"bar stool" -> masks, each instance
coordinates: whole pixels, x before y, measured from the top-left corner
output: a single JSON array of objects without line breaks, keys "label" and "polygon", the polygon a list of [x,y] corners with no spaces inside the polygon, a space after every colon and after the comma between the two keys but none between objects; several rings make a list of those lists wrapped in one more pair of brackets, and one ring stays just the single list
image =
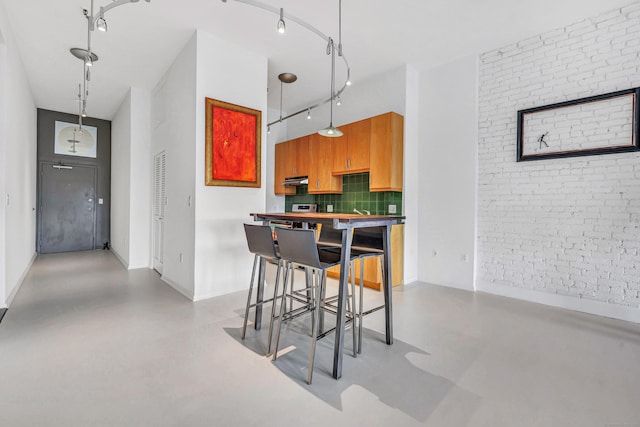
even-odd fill
[{"label": "bar stool", "polygon": [[[289,275],[293,275],[293,268],[295,264],[311,269],[311,283],[312,289],[309,310],[311,314],[312,329],[311,334],[311,347],[307,379],[308,384],[311,384],[313,371],[316,343],[318,336],[318,327],[321,307],[323,303],[322,297],[326,283],[326,270],[331,267],[340,264],[340,254],[326,251],[318,251],[314,230],[290,229],[277,229],[276,233],[279,245],[281,259],[286,262],[285,275],[283,289],[283,295],[287,295],[287,286]],[[277,355],[282,323],[285,316],[285,300],[281,302],[273,355],[273,361],[277,360]],[[355,319],[353,315],[350,320],[352,323],[353,335],[354,357],[356,354],[356,346]],[[355,293],[352,291],[353,304],[355,307]]]},{"label": "bar stool", "polygon": [[[248,246],[250,252],[254,254],[254,260],[252,274],[246,306],[241,337],[244,341],[250,308],[261,307],[265,304],[271,302],[271,314],[270,318],[268,340],[266,353],[267,357],[271,352],[271,342],[272,338],[275,309],[275,303],[277,298],[279,281],[281,270],[283,263],[273,240],[271,228],[267,225],[248,224],[244,224],[244,228]],[[273,297],[266,300],[259,301],[256,296],[256,302],[252,304],[251,300],[256,270],[256,267],[260,268],[260,264],[263,259],[273,261],[277,263],[277,270]],[[263,286],[264,282],[258,285]]]},{"label": "bar stool", "polygon": [[[364,276],[364,259],[371,257],[380,257],[384,255],[383,238],[383,233],[386,233],[385,227],[368,227],[364,228],[355,228],[352,236],[350,273],[355,284],[355,261],[360,259],[359,302],[358,310],[354,307],[355,315],[358,319],[358,336],[357,353],[361,354],[362,344],[363,316],[384,308],[384,305],[372,308],[364,312],[363,294]],[[341,254],[341,232],[332,228],[331,226],[324,224],[321,229],[317,244],[320,251]],[[384,264],[382,261],[381,266],[384,277]]]},{"label": "bar stool", "polygon": [[[364,228],[358,228],[354,229],[352,241],[352,253],[356,258],[360,260],[359,301],[359,306],[357,314],[358,320],[358,347],[357,351],[360,355],[362,348],[362,340],[363,318],[364,316],[380,309],[384,308],[384,305],[372,308],[364,312],[363,295],[364,273],[364,259],[372,257],[383,257],[384,253],[383,235],[386,231],[385,227],[368,227]],[[384,277],[384,257],[381,263],[382,277]],[[390,286],[393,284],[386,284]]]}]

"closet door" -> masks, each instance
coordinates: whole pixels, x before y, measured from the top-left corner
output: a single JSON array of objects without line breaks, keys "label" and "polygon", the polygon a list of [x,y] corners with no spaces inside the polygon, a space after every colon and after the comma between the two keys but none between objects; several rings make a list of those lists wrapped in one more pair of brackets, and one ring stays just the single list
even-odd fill
[{"label": "closet door", "polygon": [[163,151],[154,157],[154,184],[153,224],[153,268],[161,274],[163,266],[163,242],[164,220],[166,202],[165,183],[166,161],[166,153]]}]

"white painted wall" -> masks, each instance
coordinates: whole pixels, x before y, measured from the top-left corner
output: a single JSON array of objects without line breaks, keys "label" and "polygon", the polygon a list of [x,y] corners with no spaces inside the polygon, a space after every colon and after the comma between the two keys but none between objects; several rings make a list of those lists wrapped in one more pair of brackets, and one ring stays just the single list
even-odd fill
[{"label": "white painted wall", "polygon": [[[274,194],[275,155],[275,143],[286,140],[287,130],[287,121],[271,126],[271,133],[266,136],[267,145],[266,192],[266,208],[268,212],[285,212],[285,196],[278,196]],[[263,120],[267,123],[273,121],[275,117],[279,117],[279,110],[270,109],[267,115],[263,116]]]},{"label": "white painted wall", "polygon": [[418,179],[420,183],[419,197],[420,226],[418,235],[420,243],[419,254],[419,281],[466,289],[473,290],[475,218],[477,115],[477,56],[464,58],[422,73],[420,77],[420,115],[421,119],[419,159],[420,165]]},{"label": "white painted wall", "polygon": [[149,91],[138,88],[131,88],[130,94],[131,104],[131,138],[130,161],[131,166],[130,175],[130,195],[129,204],[130,208],[129,257],[129,268],[143,268],[151,266],[151,222],[152,166],[153,158],[151,154],[151,95]]},{"label": "white painted wall", "polygon": [[150,260],[151,190],[152,192],[150,142],[151,138],[150,131],[151,122],[150,115],[150,92],[137,88],[131,88],[122,103],[112,122],[112,149],[111,242],[112,250],[124,265],[129,269],[150,267]]},{"label": "white painted wall", "polygon": [[421,183],[419,176],[421,163],[419,159],[420,136],[419,132],[421,120],[420,113],[420,76],[418,70],[408,64],[406,68],[406,79],[405,98],[406,102],[404,122],[404,158],[403,213],[406,217],[405,223],[404,246],[404,283],[408,284],[418,280],[418,266],[419,244],[418,232],[421,222],[419,204],[420,189]]},{"label": "white painted wall", "polygon": [[2,118],[0,122],[0,141],[1,167],[0,172],[3,176],[0,180],[0,226],[3,230],[0,234],[1,277],[0,282],[0,307],[9,306],[35,257],[36,213],[36,183],[37,175],[36,146],[36,109],[31,91],[4,7],[0,4],[0,31],[4,44],[0,41],[0,82],[2,86],[0,99]]},{"label": "white painted wall", "polygon": [[[267,94],[267,58],[259,55],[207,33],[197,32],[197,88],[194,102],[195,110],[195,196],[196,211],[195,218],[195,301],[247,288],[250,280],[252,257],[248,251],[242,223],[253,221],[248,213],[265,211],[267,190],[266,165],[268,148],[266,128]],[[205,186],[205,96],[262,111],[262,153],[261,188],[246,188]]]},{"label": "white painted wall", "polygon": [[632,153],[553,159],[516,163],[516,110],[525,109],[640,86],[638,47],[640,38],[640,2],[485,53],[480,57],[477,288],[489,292],[633,321],[640,322],[640,254],[637,250],[640,246],[640,153]]},{"label": "white painted wall", "polygon": [[110,220],[111,248],[113,252],[125,267],[129,268],[130,253],[129,249],[130,219],[131,155],[131,93],[129,92],[124,99],[112,121],[111,132],[111,205]]},{"label": "white painted wall", "polygon": [[151,136],[151,157],[162,151],[166,151],[166,191],[167,203],[165,212],[163,245],[164,253],[163,280],[190,299],[195,296],[194,279],[195,214],[194,204],[188,205],[189,197],[193,200],[196,165],[196,102],[196,35],[195,32],[153,91],[151,110],[152,123]]}]

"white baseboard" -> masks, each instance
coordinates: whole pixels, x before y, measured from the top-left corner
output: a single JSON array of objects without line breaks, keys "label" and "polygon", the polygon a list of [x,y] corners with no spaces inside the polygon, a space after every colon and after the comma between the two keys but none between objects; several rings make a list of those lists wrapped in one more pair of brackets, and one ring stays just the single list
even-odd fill
[{"label": "white baseboard", "polygon": [[556,294],[535,291],[527,289],[518,288],[479,281],[476,285],[476,290],[479,291],[516,299],[582,312],[636,323],[640,323],[640,308],[627,307],[598,301]]},{"label": "white baseboard", "polygon": [[111,251],[122,265],[126,268],[124,269],[130,269],[128,264],[120,255],[117,251],[112,248],[111,247]]},{"label": "white baseboard", "polygon": [[164,275],[161,275],[161,280],[162,280],[182,295],[191,301],[194,301],[194,295],[189,291],[180,286],[180,285]]},{"label": "white baseboard", "polygon": [[31,258],[23,272],[18,280],[17,284],[13,290],[8,296],[6,302],[7,307],[9,307],[13,301],[26,277],[31,267],[37,256],[37,252],[34,252]]}]

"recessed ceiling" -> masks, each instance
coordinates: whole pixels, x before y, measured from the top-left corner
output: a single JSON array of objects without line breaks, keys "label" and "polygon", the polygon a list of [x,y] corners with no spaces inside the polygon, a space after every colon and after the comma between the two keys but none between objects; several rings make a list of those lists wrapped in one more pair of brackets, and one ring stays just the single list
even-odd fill
[{"label": "recessed ceiling", "polygon": [[[326,44],[316,35],[291,22],[287,22],[287,33],[281,36],[276,30],[278,15],[231,0],[150,0],[120,6],[107,13],[108,33],[93,32],[92,49],[101,57],[93,68],[87,112],[93,117],[111,120],[130,87],[153,88],[196,29],[208,32],[266,57],[269,62],[269,107],[278,110],[280,101],[280,82],[277,76],[284,72],[296,73],[298,80],[286,86],[283,102],[285,111],[328,97],[330,88],[330,58],[325,54]],[[408,63],[424,70],[463,56],[480,53],[629,4],[629,0],[540,0],[524,2],[509,0],[343,0],[343,43],[354,83]],[[90,0],[3,0],[38,107],[76,114],[78,85],[82,80],[82,63],[69,53],[69,48],[86,46],[86,22],[81,10],[90,8]],[[338,39],[338,0],[261,0],[266,4],[302,19],[333,38]],[[336,78],[339,86],[345,78],[339,61]],[[109,0],[95,0],[95,8],[109,4]]]}]

